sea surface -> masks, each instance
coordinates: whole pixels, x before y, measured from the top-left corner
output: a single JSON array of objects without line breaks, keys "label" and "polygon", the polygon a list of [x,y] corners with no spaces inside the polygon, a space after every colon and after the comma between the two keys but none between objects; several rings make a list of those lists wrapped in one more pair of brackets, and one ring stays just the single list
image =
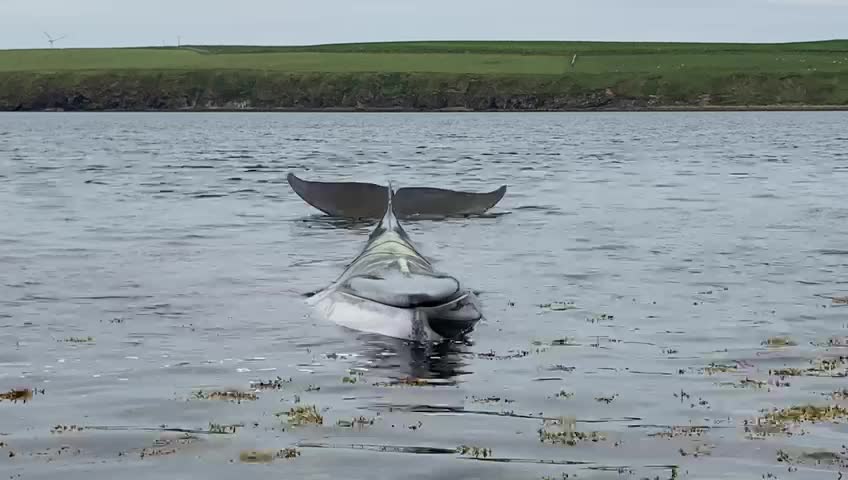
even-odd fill
[{"label": "sea surface", "polygon": [[[31,398],[0,400],[0,479],[184,478],[423,479],[636,479],[837,478],[848,469],[848,378],[848,112],[714,113],[399,114],[273,113],[0,113],[0,395],[18,388],[35,390]],[[352,180],[486,192],[507,184],[507,195],[487,216],[403,222],[412,238],[441,268],[480,292],[486,318],[464,342],[419,346],[340,328],[311,318],[303,295],[329,284],[362,248],[373,224],[328,218],[296,197],[285,180],[289,171],[307,180]],[[812,404],[799,422],[763,421],[769,411]]]}]

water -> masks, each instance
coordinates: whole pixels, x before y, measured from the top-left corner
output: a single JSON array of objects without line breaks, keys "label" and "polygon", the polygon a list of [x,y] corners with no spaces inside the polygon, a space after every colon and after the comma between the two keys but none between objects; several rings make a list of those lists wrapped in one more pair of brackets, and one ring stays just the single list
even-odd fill
[{"label": "water", "polygon": [[[310,478],[637,478],[836,478],[840,466],[801,455],[822,450],[844,456],[845,423],[805,423],[787,433],[750,438],[745,426],[771,407],[847,404],[829,394],[843,388],[848,309],[826,297],[848,295],[848,204],[848,115],[841,113],[644,113],[626,114],[0,114],[0,393],[15,388],[39,389],[29,403],[0,402],[0,474],[28,479],[109,477]],[[289,170],[309,180],[350,179],[486,191],[506,183],[510,190],[486,218],[406,222],[408,233],[441,267],[482,292],[486,317],[466,343],[423,349],[338,328],[309,319],[301,295],[330,283],[361,248],[372,225],[329,220],[294,196],[284,179]],[[541,443],[539,430],[558,431],[541,418],[575,417],[579,433],[599,432],[606,439],[566,445]],[[251,390],[251,382],[281,377],[281,389],[259,389],[257,399],[237,402],[199,398],[197,391]],[[314,404],[323,416],[323,425],[287,426],[285,411]],[[248,465],[239,453],[295,447],[301,456]],[[772,368],[811,368],[820,359],[835,359],[837,367],[815,376],[770,376]],[[671,426],[707,426],[702,435],[659,436]],[[769,346],[762,343],[776,336],[789,336],[795,345]],[[237,426],[236,433],[210,433],[210,423]],[[462,445],[491,449],[485,456],[455,451]],[[782,448],[794,461],[791,474],[777,456]],[[56,425],[81,425],[83,431],[50,432]],[[391,384],[409,377],[433,382],[425,385]],[[362,416],[369,424],[351,426],[343,422]]]}]

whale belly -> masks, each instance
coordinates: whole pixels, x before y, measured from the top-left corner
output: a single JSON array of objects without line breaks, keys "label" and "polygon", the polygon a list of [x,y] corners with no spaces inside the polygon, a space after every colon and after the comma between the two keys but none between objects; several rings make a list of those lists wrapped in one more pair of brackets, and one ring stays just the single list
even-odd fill
[{"label": "whale belly", "polygon": [[377,334],[399,339],[421,341],[437,341],[443,338],[429,327],[425,312],[418,309],[402,308],[384,304],[355,296],[338,290],[332,290],[317,295],[310,300],[315,312],[323,319],[344,327],[359,331]]}]

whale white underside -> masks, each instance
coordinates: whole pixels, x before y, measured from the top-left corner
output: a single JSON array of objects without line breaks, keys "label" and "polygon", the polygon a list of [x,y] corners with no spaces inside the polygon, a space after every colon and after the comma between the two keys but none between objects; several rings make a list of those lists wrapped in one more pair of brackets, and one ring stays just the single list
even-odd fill
[{"label": "whale white underside", "polygon": [[306,300],[313,308],[313,314],[317,315],[322,319],[353,330],[377,334],[399,339],[426,342],[443,341],[443,337],[430,328],[425,310],[421,309],[400,308],[360,298],[331,288],[318,293]]}]

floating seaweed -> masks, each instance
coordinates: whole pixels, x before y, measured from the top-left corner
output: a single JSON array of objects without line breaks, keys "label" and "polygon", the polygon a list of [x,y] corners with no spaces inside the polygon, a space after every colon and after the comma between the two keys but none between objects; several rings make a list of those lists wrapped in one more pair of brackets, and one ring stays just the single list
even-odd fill
[{"label": "floating seaweed", "polygon": [[92,343],[96,340],[93,337],[89,336],[87,337],[69,337],[62,340],[59,342],[72,343]]},{"label": "floating seaweed", "polygon": [[301,452],[297,449],[293,447],[289,447],[281,450],[278,454],[278,458],[290,459],[298,457],[301,455]]},{"label": "floating seaweed", "polygon": [[497,355],[492,349],[488,352],[476,354],[477,358],[493,360],[504,360],[522,358],[527,356],[531,353],[526,350],[509,350],[508,354],[504,355]]},{"label": "floating seaweed", "polygon": [[607,321],[614,320],[615,317],[613,315],[609,315],[605,313],[601,313],[601,314],[594,315],[594,316],[585,320],[589,323],[598,323],[603,321]]},{"label": "floating seaweed", "polygon": [[836,377],[835,378],[848,376],[848,356],[839,356],[839,357],[811,360],[812,366],[807,368],[791,368],[769,369],[769,375],[780,376],[778,377],[796,376]]},{"label": "floating seaweed", "polygon": [[848,347],[848,337],[832,337],[828,339],[826,346],[831,347]]},{"label": "floating seaweed", "polygon": [[660,437],[669,439],[679,437],[701,437],[712,428],[708,426],[698,425],[690,425],[688,426],[670,426],[660,432],[649,434],[650,437]]},{"label": "floating seaweed", "polygon": [[812,423],[825,422],[832,422],[836,423],[840,420],[848,419],[848,409],[837,405],[820,406],[808,405],[796,406],[784,409],[775,409],[762,417],[766,422],[775,424],[782,423],[799,423],[808,422]]},{"label": "floating seaweed", "polygon": [[708,456],[712,454],[713,445],[700,444],[696,445],[694,450],[690,452],[682,448],[678,450],[681,456],[691,456],[697,458],[701,456]]},{"label": "floating seaweed", "polygon": [[200,399],[219,400],[223,400],[231,402],[240,403],[247,400],[254,401],[258,399],[258,395],[252,392],[228,391],[215,391],[207,393],[201,390],[193,393],[193,398]]},{"label": "floating seaweed", "polygon": [[830,296],[818,294],[816,296],[824,298],[827,298],[831,300],[833,305],[848,305],[848,296]]},{"label": "floating seaweed", "polygon": [[788,337],[771,337],[760,343],[766,346],[772,347],[776,347],[797,346],[797,343]]},{"label": "floating seaweed", "polygon": [[574,394],[573,392],[566,392],[565,390],[561,390],[561,391],[555,394],[554,396],[558,398],[571,398],[575,395]]},{"label": "floating seaweed", "polygon": [[350,428],[357,427],[362,428],[366,426],[374,425],[376,418],[369,418],[362,416],[350,420],[343,420],[341,419],[337,421],[337,426],[344,428]]},{"label": "floating seaweed", "polygon": [[379,387],[400,386],[412,386],[414,387],[456,385],[456,380],[448,380],[430,379],[410,377],[405,377],[393,381],[385,382],[377,382],[372,385]]},{"label": "floating seaweed", "polygon": [[829,422],[836,423],[848,419],[848,409],[835,405],[821,406],[803,405],[780,409],[774,409],[770,411],[764,411],[764,415],[757,418],[753,421],[745,420],[743,425],[748,438],[760,438],[770,435],[784,434],[793,435],[791,426],[806,423],[814,423]]},{"label": "floating seaweed", "polygon": [[460,445],[456,450],[460,455],[467,456],[471,456],[475,458],[487,458],[492,456],[492,451],[490,448],[486,448],[475,446]]},{"label": "floating seaweed", "polygon": [[250,382],[250,387],[255,389],[272,390],[279,390],[283,388],[283,385],[291,383],[294,380],[291,378],[285,380],[278,376],[277,375],[276,379],[265,381]]},{"label": "floating seaweed", "polygon": [[254,450],[241,452],[239,458],[242,463],[270,463],[277,459],[292,459],[300,456],[301,452],[295,448],[286,448],[275,451],[258,451]]},{"label": "floating seaweed", "polygon": [[713,362],[703,369],[703,372],[708,375],[713,375],[719,373],[727,373],[734,372],[738,371],[738,365],[736,364],[731,365],[727,364],[718,364]]},{"label": "floating seaweed", "polygon": [[153,456],[162,456],[176,453],[179,445],[187,445],[197,440],[196,436],[187,433],[176,439],[157,439],[154,443],[152,447],[145,447],[140,453],[140,458],[142,458]]},{"label": "floating seaweed", "polygon": [[777,462],[784,463],[789,465],[796,464],[807,464],[811,463],[817,465],[825,464],[837,466],[841,468],[848,468],[848,452],[844,446],[842,454],[824,450],[820,450],[809,452],[804,452],[799,455],[794,456],[782,449],[777,451]]},{"label": "floating seaweed", "polygon": [[842,400],[848,400],[848,388],[843,388],[842,390],[836,391],[829,394],[833,399]]},{"label": "floating seaweed", "polygon": [[238,425],[224,425],[220,424],[210,423],[209,426],[209,433],[222,434],[233,434],[237,432]]},{"label": "floating seaweed", "polygon": [[[597,442],[606,440],[606,438],[602,433],[595,431],[587,432],[580,432],[576,430],[576,419],[573,417],[562,417],[557,419],[547,419],[543,421],[543,425],[538,431],[541,443],[562,444],[570,446],[576,446],[578,442],[586,441]],[[558,431],[551,431],[551,427],[560,427]]]},{"label": "floating seaweed", "polygon": [[270,463],[274,460],[276,452],[270,451],[242,451],[239,456],[239,460],[244,463]]},{"label": "floating seaweed", "polygon": [[564,311],[576,309],[577,307],[574,302],[569,301],[565,302],[555,302],[544,304],[537,305],[541,308],[551,311]]},{"label": "floating seaweed", "polygon": [[293,407],[287,412],[282,412],[275,414],[277,417],[285,415],[288,417],[288,425],[301,426],[309,424],[313,424],[322,425],[324,420],[323,416],[319,412],[316,406],[312,405],[313,406],[301,406]]},{"label": "floating seaweed", "polygon": [[16,403],[20,401],[25,404],[33,399],[34,393],[32,389],[28,388],[22,389],[13,389],[5,393],[0,394],[0,401],[11,401],[12,403]]},{"label": "floating seaweed", "polygon": [[603,396],[599,397],[595,397],[596,402],[603,402],[607,404],[610,404],[620,395],[616,393],[611,396],[607,397],[603,397]]},{"label": "floating seaweed", "polygon": [[509,399],[496,396],[492,396],[480,398],[481,397],[472,396],[470,400],[474,403],[499,403],[502,401],[505,403],[514,403],[514,400]]},{"label": "floating seaweed", "polygon": [[50,431],[53,434],[60,434],[68,432],[83,431],[86,427],[75,425],[60,425],[53,426]]},{"label": "floating seaweed", "polygon": [[[767,387],[768,383],[764,381],[755,380],[748,377],[745,378],[736,382],[723,382],[718,385],[731,386],[735,388],[756,388],[758,389]],[[781,386],[780,384],[775,386]]]}]

